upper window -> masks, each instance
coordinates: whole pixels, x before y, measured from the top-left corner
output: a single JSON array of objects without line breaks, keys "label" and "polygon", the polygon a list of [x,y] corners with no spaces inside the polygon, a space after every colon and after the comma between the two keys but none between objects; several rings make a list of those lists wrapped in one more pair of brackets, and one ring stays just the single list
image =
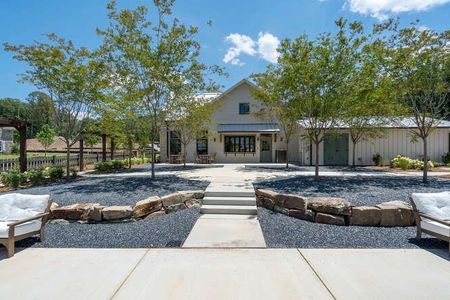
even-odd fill
[{"label": "upper window", "polygon": [[239,103],[239,114],[242,115],[249,114],[250,112],[250,104],[248,103]]}]

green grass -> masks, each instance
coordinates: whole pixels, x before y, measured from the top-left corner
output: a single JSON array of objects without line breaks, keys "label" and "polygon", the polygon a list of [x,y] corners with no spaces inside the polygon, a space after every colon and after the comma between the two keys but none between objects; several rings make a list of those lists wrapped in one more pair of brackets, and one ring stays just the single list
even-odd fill
[{"label": "green grass", "polygon": [[[0,159],[12,159],[19,158],[19,155],[17,154],[0,154]],[[36,152],[27,152],[27,156],[28,158],[37,157],[45,157],[44,153]],[[66,154],[64,153],[47,153],[47,157],[51,157],[54,155],[58,157],[65,157]]]}]

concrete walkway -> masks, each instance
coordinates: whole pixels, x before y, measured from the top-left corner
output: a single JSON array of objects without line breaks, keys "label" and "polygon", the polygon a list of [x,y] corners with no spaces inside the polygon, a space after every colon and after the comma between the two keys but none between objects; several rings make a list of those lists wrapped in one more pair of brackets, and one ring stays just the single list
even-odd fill
[{"label": "concrete walkway", "polygon": [[239,178],[237,170],[235,166],[226,166],[223,172],[217,172],[217,176],[210,177],[211,182],[206,189],[203,204],[200,210],[203,215],[197,220],[188,237],[184,243],[182,248],[265,248],[266,244],[264,238],[257,216],[255,191],[251,181]]},{"label": "concrete walkway", "polygon": [[450,299],[450,261],[444,252],[442,257],[424,250],[404,250],[292,249],[39,249],[31,248],[18,252],[12,259],[2,259],[0,254],[0,298],[5,299],[147,299],[425,299]]}]

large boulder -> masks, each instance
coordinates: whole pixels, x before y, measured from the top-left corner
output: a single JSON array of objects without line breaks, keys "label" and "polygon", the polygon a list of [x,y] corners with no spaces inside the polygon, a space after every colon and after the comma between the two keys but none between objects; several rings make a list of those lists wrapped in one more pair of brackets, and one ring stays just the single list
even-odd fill
[{"label": "large boulder", "polygon": [[93,221],[101,221],[102,217],[101,211],[104,207],[97,203],[83,203],[81,204],[76,204],[54,208],[52,211],[53,218],[60,219],[72,220]]},{"label": "large boulder", "polygon": [[276,212],[289,216],[289,209],[287,209],[287,208],[276,205],[275,205],[273,210]]},{"label": "large boulder", "polygon": [[187,208],[197,207],[200,208],[201,206],[201,200],[199,199],[190,199],[192,200],[188,200],[183,204],[185,204]]},{"label": "large boulder", "polygon": [[163,209],[159,211],[156,211],[156,212],[149,214],[151,215],[146,216],[145,219],[151,219],[156,218],[162,216],[166,214],[164,209]]},{"label": "large boulder", "polygon": [[136,203],[135,207],[133,209],[133,215],[135,218],[139,218],[144,217],[154,212],[159,211],[163,207],[162,203],[161,198],[157,196],[154,196],[140,201]]},{"label": "large boulder", "polygon": [[112,206],[108,207],[105,207],[102,211],[102,218],[105,220],[115,220],[128,219],[132,217],[133,209],[131,206]]},{"label": "large boulder", "polygon": [[196,190],[192,191],[181,191],[177,192],[161,197],[162,205],[166,208],[170,206],[186,202],[187,201],[194,199],[203,199],[204,195],[204,191],[200,190]]},{"label": "large boulder", "polygon": [[378,207],[366,206],[358,206],[356,207],[352,207],[351,223],[352,225],[367,226],[376,226],[380,225],[381,221],[381,213],[382,215],[381,209],[377,208]]},{"label": "large boulder", "polygon": [[257,196],[268,198],[274,200],[275,198],[278,194],[277,192],[267,189],[257,189],[255,192],[256,196],[259,197]]},{"label": "large boulder", "polygon": [[327,213],[331,214],[340,215],[344,215],[348,216],[351,215],[351,203],[346,200],[342,198],[330,197],[309,197],[307,200],[307,208],[317,212]]},{"label": "large boulder", "polygon": [[289,216],[292,217],[303,220],[314,222],[314,217],[315,213],[311,210],[305,210],[307,211],[294,209],[289,209]]},{"label": "large boulder", "polygon": [[278,194],[275,198],[275,205],[288,208],[289,209],[293,209],[302,210],[306,211],[307,207],[307,199],[304,197],[298,195],[290,194]]},{"label": "large boulder", "polygon": [[275,202],[275,198],[278,194],[278,193],[271,190],[265,189],[259,189],[255,192],[256,194],[256,198],[257,206],[263,207],[272,210],[274,210]]},{"label": "large boulder", "polygon": [[179,210],[186,209],[186,205],[183,203],[177,203],[179,204],[174,204],[169,206],[165,208],[166,213],[170,213],[175,212]]},{"label": "large boulder", "polygon": [[335,215],[323,213],[316,213],[315,218],[315,222],[318,223],[322,223],[327,224],[344,226],[345,224],[345,219],[343,216],[339,215]]},{"label": "large boulder", "polygon": [[410,226],[414,225],[414,214],[411,205],[405,202],[401,201],[392,201],[388,202],[384,202],[375,206],[381,210],[381,221],[379,225],[388,227],[399,226]]}]

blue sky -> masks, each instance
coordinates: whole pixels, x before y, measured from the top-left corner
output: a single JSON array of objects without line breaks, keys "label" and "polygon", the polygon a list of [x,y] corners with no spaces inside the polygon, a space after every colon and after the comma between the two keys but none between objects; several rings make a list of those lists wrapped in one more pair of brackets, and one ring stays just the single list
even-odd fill
[{"label": "blue sky", "polygon": [[[221,1],[205,0],[177,0],[174,10],[175,15],[185,23],[198,26],[201,28],[198,38],[202,46],[202,61],[208,64],[216,64],[224,67],[230,76],[219,80],[222,85],[228,87],[255,72],[263,71],[265,66],[276,59],[276,46],[278,41],[284,38],[293,38],[301,34],[307,34],[313,38],[320,32],[334,30],[334,20],[342,16],[351,20],[358,20],[368,26],[390,16],[400,16],[402,24],[407,24],[419,18],[422,25],[439,31],[449,29],[450,11],[450,0],[279,0],[275,1],[263,0],[225,0]],[[94,48],[100,44],[101,40],[95,33],[96,27],[105,28],[108,22],[106,16],[106,0],[0,0],[0,43],[29,44],[37,40],[44,41],[43,33],[55,33],[67,39],[71,39],[79,46]],[[24,72],[27,66],[12,59],[11,53],[6,53],[1,46],[0,53],[0,98],[9,97],[24,99],[31,91],[36,90],[32,85],[17,82],[19,74]],[[140,4],[148,4],[151,8],[151,0],[117,0],[119,7],[134,7]],[[205,26],[208,20],[212,21],[213,27]]]}]

